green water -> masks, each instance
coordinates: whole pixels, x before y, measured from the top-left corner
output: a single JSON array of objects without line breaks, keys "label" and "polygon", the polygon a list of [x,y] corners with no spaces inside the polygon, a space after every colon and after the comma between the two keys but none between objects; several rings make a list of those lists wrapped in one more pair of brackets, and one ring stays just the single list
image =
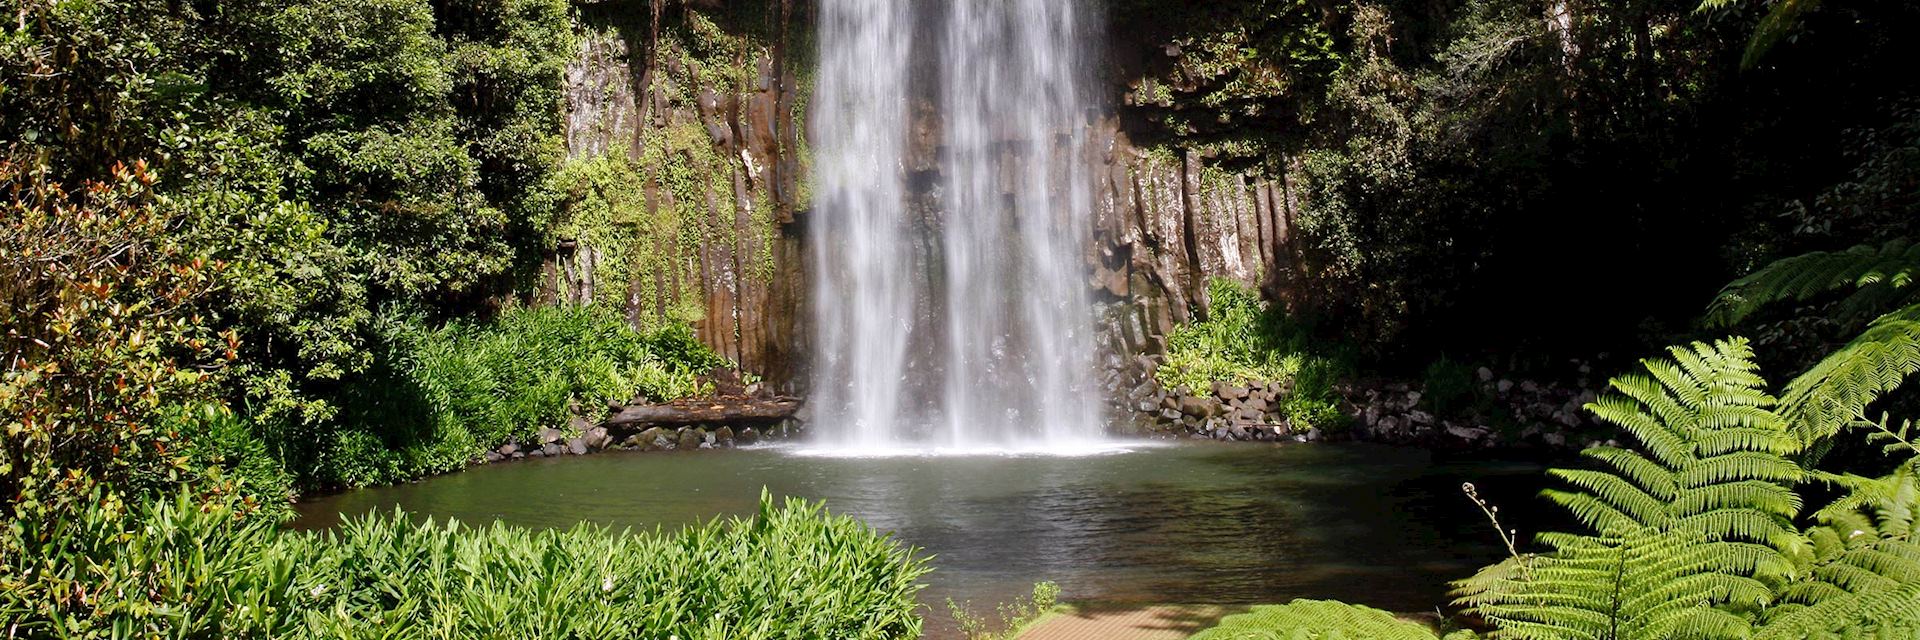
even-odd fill
[{"label": "green water", "polygon": [[529,527],[565,527],[584,521],[635,529],[669,528],[722,515],[752,513],[763,485],[778,495],[825,500],[832,512],[856,517],[936,556],[926,595],[930,619],[945,617],[944,598],[974,601],[978,611],[1026,592],[1035,580],[1056,580],[1067,599],[1130,602],[1241,603],[1283,601],[1296,597],[1335,598],[1400,611],[1427,611],[1444,601],[1445,584],[1500,556],[1503,549],[1480,513],[1458,490],[1468,480],[1518,516],[1543,509],[1529,497],[1539,486],[1541,469],[1528,464],[1440,461],[1425,451],[1365,445],[1228,444],[1200,442],[1142,447],[1131,452],[1079,457],[1014,456],[847,458],[807,457],[785,448],[633,454],[617,453],[489,466],[409,485],[355,491],[302,504],[298,527],[330,527],[339,515],[400,508],[475,524],[498,520]]}]

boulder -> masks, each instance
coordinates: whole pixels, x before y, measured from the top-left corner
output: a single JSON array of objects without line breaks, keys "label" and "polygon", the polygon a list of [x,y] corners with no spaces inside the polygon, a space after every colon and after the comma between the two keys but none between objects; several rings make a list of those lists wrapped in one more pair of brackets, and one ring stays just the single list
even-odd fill
[{"label": "boulder", "polygon": [[514,460],[518,460],[523,459],[528,456],[525,453],[518,452],[511,454],[510,458]]},{"label": "boulder", "polygon": [[1269,402],[1264,398],[1257,395],[1248,398],[1242,402],[1241,406],[1259,412],[1265,412],[1269,407]]},{"label": "boulder", "polygon": [[536,449],[529,452],[528,456],[535,458],[542,458],[547,455],[543,449]]},{"label": "boulder", "polygon": [[549,427],[542,429],[539,433],[539,442],[542,444],[552,444],[560,442],[564,437],[564,433],[558,429]]},{"label": "boulder", "polygon": [[489,451],[483,458],[484,461],[488,463],[494,463],[499,462],[505,459],[504,455],[496,451]]},{"label": "boulder", "polygon": [[670,444],[663,447],[661,443],[670,441],[667,436],[669,432],[661,427],[650,427],[629,439],[639,439],[642,449],[653,450],[663,448],[671,448]]},{"label": "boulder", "polygon": [[587,453],[589,449],[586,439],[582,437],[575,437],[567,440],[565,447],[566,452],[573,455],[583,455]]},{"label": "boulder", "polygon": [[1489,382],[1493,380],[1494,375],[1491,369],[1483,366],[1478,368],[1476,373],[1478,378],[1481,382]]},{"label": "boulder", "polygon": [[707,435],[702,429],[694,428],[682,428],[678,433],[678,438],[677,445],[679,449],[694,449],[699,447],[705,440]]},{"label": "boulder", "polygon": [[1167,421],[1179,421],[1184,414],[1173,408],[1168,408],[1160,410],[1159,417]]},{"label": "boulder", "polygon": [[514,443],[510,443],[499,446],[495,451],[497,454],[504,456],[511,456],[520,451],[519,445]]},{"label": "boulder", "polygon": [[565,450],[561,444],[555,443],[550,443],[542,446],[541,450],[538,452],[548,456],[555,456],[559,455]]},{"label": "boulder", "polygon": [[606,448],[612,444],[613,439],[605,427],[595,426],[590,429],[586,432],[586,436],[589,446],[596,449],[602,449]]},{"label": "boulder", "polygon": [[1489,432],[1487,429],[1476,427],[1448,426],[1446,430],[1449,434],[1457,438],[1471,442],[1479,440],[1487,436]]},{"label": "boulder", "polygon": [[721,426],[714,430],[710,435],[714,443],[722,445],[732,445],[735,439],[735,433],[729,426]]},{"label": "boulder", "polygon": [[1179,410],[1183,414],[1205,418],[1210,418],[1220,413],[1220,404],[1216,401],[1193,396],[1182,396],[1179,401]]}]

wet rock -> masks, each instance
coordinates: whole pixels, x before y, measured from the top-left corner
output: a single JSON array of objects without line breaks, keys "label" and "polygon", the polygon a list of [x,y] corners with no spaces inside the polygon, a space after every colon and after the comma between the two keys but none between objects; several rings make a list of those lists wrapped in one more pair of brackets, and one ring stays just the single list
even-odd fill
[{"label": "wet rock", "polygon": [[510,455],[510,459],[517,460],[524,459],[528,454],[517,452]]},{"label": "wet rock", "polygon": [[744,427],[736,435],[735,439],[738,444],[745,445],[751,445],[759,441],[760,436],[757,430],[751,427]]},{"label": "wet rock", "polygon": [[542,429],[539,433],[539,442],[542,444],[552,444],[560,442],[564,438],[564,433],[558,429],[549,427]]},{"label": "wet rock", "polygon": [[556,456],[561,454],[565,449],[561,444],[555,443],[550,443],[542,446],[540,453],[541,453],[547,456]]},{"label": "wet rock", "polygon": [[537,458],[542,458],[547,455],[543,449],[535,449],[528,453],[528,457]]},{"label": "wet rock", "polygon": [[585,438],[577,437],[566,440],[565,452],[574,455],[585,455],[589,449]]},{"label": "wet rock", "polygon": [[518,444],[508,443],[509,444],[502,445],[495,450],[496,453],[503,456],[511,456],[519,452],[520,448]]},{"label": "wet rock", "polygon": [[490,451],[482,458],[488,463],[494,463],[503,461],[506,457],[506,456],[496,451]]},{"label": "wet rock", "polygon": [[697,448],[706,441],[707,434],[702,429],[694,428],[686,428],[679,431],[677,444],[679,449],[693,449]]},{"label": "wet rock", "polygon": [[711,441],[718,445],[732,445],[735,438],[735,432],[729,426],[721,426],[714,430],[710,435]]}]

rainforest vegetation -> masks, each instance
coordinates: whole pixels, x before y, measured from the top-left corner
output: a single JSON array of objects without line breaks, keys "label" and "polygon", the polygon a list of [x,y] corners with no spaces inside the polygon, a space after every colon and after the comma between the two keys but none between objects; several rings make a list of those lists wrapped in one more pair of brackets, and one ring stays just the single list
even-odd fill
[{"label": "rainforest vegetation", "polygon": [[[678,316],[633,317],[612,304],[558,305],[538,284],[543,263],[584,224],[646,197],[629,183],[638,162],[673,166],[692,156],[662,152],[568,160],[563,90],[580,44],[586,0],[10,0],[0,22],[0,558],[0,635],[7,637],[918,637],[924,559],[881,533],[812,504],[763,498],[758,515],[671,532],[541,531],[371,516],[320,534],[282,528],[296,496],[456,472],[499,445],[606,415],[609,403],[706,395],[711,370],[732,367]],[[1161,383],[1191,387],[1256,379],[1290,381],[1285,415],[1305,425],[1338,425],[1348,417],[1334,386],[1361,375],[1457,379],[1479,362],[1538,363],[1617,353],[1610,392],[1587,407],[1618,436],[1551,471],[1574,530],[1521,535],[1483,501],[1490,540],[1512,556],[1455,583],[1447,637],[1562,638],[1910,637],[1920,632],[1920,434],[1912,430],[1920,356],[1920,74],[1920,4],[1877,0],[1444,0],[1397,2],[1111,0],[1106,4],[1114,110],[1142,143],[1287,182],[1299,206],[1284,256],[1253,286],[1214,282],[1210,313],[1169,333]],[[1357,605],[1303,600],[1253,609],[1198,637],[1435,637],[1436,630]],[[735,2],[609,2],[639,12],[703,15]]]}]

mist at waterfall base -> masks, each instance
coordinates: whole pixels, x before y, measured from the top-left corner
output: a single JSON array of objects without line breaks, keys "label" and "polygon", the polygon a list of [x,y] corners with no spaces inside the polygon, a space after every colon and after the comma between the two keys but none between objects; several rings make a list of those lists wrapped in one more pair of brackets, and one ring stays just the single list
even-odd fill
[{"label": "mist at waterfall base", "polygon": [[[1091,198],[1084,163],[1078,161],[1092,104],[1082,75],[1090,29],[1078,3],[1055,0],[925,3],[890,0],[824,0],[820,5],[818,82],[810,116],[816,148],[816,198],[811,233],[815,338],[809,404],[812,453],[834,455],[1001,453],[1080,455],[1124,449],[1106,439],[1093,376],[1093,318],[1084,255],[1089,245]],[[920,203],[907,188],[917,95],[937,107],[939,138],[931,197]],[[916,56],[933,56],[934,78],[914,74]]]}]

